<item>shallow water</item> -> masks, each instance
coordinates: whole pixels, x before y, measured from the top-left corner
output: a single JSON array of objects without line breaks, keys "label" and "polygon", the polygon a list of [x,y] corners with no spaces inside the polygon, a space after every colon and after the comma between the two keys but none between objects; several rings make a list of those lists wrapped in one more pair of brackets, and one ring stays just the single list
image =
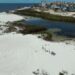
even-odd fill
[{"label": "shallow water", "polygon": [[40,25],[46,27],[50,29],[60,29],[62,31],[57,33],[57,34],[62,35],[69,37],[75,37],[75,24],[73,23],[59,22],[54,21],[50,21],[39,18],[30,18],[25,21],[29,24],[38,25]]}]

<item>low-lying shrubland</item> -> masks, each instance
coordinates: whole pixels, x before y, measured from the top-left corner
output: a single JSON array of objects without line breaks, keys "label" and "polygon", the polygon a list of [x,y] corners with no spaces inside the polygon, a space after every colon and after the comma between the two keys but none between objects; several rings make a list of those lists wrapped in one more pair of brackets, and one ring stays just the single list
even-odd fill
[{"label": "low-lying shrubland", "polygon": [[38,17],[49,20],[56,21],[69,22],[75,23],[75,18],[73,17],[64,16],[49,14],[51,13],[43,12],[44,11],[39,12],[32,9],[27,9],[25,10],[17,10],[13,13],[17,14],[29,16]]}]

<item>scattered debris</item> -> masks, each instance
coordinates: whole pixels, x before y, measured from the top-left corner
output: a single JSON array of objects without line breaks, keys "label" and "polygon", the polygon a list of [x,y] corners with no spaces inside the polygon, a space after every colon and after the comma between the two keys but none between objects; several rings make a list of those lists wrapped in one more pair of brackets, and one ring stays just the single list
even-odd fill
[{"label": "scattered debris", "polygon": [[42,46],[42,48],[45,52],[50,54],[54,56],[56,55],[56,53],[52,51],[50,51],[50,49],[45,48],[47,47]]},{"label": "scattered debris", "polygon": [[59,71],[59,75],[64,75],[64,73],[60,72]]},{"label": "scattered debris", "polygon": [[56,53],[52,51],[51,54],[51,55],[55,56],[56,54]]},{"label": "scattered debris", "polygon": [[44,70],[41,70],[37,69],[36,71],[32,72],[34,75],[51,75],[49,73]]}]

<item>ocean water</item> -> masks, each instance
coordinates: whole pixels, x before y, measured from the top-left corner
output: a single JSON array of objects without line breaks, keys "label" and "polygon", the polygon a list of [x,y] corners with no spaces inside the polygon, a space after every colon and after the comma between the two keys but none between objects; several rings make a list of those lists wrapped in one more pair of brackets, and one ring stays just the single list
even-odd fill
[{"label": "ocean water", "polygon": [[29,7],[34,5],[38,5],[39,4],[29,3],[0,3],[0,12],[9,11],[10,10],[14,10],[18,8],[25,7]]}]

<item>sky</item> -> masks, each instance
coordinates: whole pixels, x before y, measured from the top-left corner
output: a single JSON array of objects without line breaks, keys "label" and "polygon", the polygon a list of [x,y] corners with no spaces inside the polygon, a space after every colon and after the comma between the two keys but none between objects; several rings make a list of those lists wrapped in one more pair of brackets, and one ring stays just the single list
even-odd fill
[{"label": "sky", "polygon": [[[0,3],[38,3],[42,0],[0,0]],[[75,2],[75,0],[46,0],[49,1],[66,1],[71,2]]]}]

